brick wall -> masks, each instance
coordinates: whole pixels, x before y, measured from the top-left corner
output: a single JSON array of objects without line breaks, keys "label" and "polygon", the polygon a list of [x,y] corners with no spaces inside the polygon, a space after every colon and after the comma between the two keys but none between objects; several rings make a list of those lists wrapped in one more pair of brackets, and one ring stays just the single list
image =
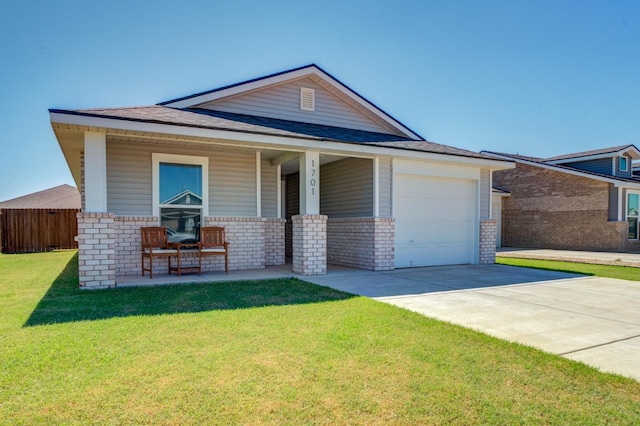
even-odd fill
[{"label": "brick wall", "polygon": [[285,225],[285,255],[288,259],[293,257],[293,248],[292,250],[293,242],[293,233],[292,228],[293,230],[292,219],[287,219]]},{"label": "brick wall", "polygon": [[286,220],[282,219],[268,218],[270,219],[264,219],[265,251],[265,262],[266,266],[283,265],[285,264],[285,224]]},{"label": "brick wall", "polygon": [[[146,226],[157,226],[159,222],[158,217],[148,216],[116,216],[114,223],[115,247],[116,271],[116,275],[141,275],[141,245],[140,228]],[[155,260],[154,265],[154,272],[157,274],[167,274],[168,260]]]},{"label": "brick wall", "polygon": [[[259,269],[269,265],[280,265],[285,263],[284,252],[284,220],[249,217],[205,217],[205,226],[225,226],[225,235],[229,245],[229,270]],[[159,218],[152,216],[116,216],[112,227],[115,244],[115,275],[141,275],[140,238],[140,226],[157,226]],[[202,267],[203,272],[224,271],[224,256],[208,256],[203,259]],[[161,274],[167,274],[167,262],[162,260],[155,260],[154,267],[154,273]],[[189,259],[184,262],[193,263]]]},{"label": "brick wall", "polygon": [[494,172],[493,184],[498,188],[511,192],[511,196],[503,198],[502,215],[502,246],[513,247],[614,251],[625,250],[627,246],[625,222],[609,222],[609,185],[605,182],[518,163],[515,169]]},{"label": "brick wall", "polygon": [[496,220],[490,219],[482,219],[480,222],[480,230],[479,264],[483,265],[495,263],[496,245],[496,235],[497,227]]},{"label": "brick wall", "polygon": [[394,250],[394,218],[329,218],[327,222],[327,263],[377,271],[394,269],[395,265]]},{"label": "brick wall", "polygon": [[114,215],[110,213],[81,213],[77,213],[78,229],[78,242],[79,282],[80,288],[91,289],[115,287],[115,252]]},{"label": "brick wall", "polygon": [[317,275],[326,274],[327,268],[326,256],[327,250],[327,243],[326,239],[327,229],[327,216],[323,215],[297,215],[292,217],[293,253],[293,272],[303,275]]}]

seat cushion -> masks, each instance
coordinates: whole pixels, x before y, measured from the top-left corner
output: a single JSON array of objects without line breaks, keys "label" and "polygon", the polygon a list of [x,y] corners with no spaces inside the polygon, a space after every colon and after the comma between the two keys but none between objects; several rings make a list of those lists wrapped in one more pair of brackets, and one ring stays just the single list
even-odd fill
[{"label": "seat cushion", "polygon": [[222,248],[205,248],[200,251],[203,253],[225,253],[225,249],[221,247]]},{"label": "seat cushion", "polygon": [[[155,248],[157,249],[153,249],[152,254],[155,255],[170,255],[174,254],[177,255],[177,250],[173,249],[167,249]],[[143,253],[148,254],[150,254],[151,251],[149,249],[145,249]]]}]

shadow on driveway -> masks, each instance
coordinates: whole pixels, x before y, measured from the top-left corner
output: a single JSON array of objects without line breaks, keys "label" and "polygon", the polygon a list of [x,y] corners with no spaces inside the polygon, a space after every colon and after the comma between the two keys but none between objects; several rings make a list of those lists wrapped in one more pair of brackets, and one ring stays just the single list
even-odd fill
[{"label": "shadow on driveway", "polygon": [[585,277],[582,275],[502,265],[459,265],[412,268],[381,272],[362,271],[344,268],[331,268],[326,276],[310,277],[303,277],[305,281],[333,288],[338,290],[369,297],[389,297],[493,287],[520,284],[528,284],[580,277]]}]

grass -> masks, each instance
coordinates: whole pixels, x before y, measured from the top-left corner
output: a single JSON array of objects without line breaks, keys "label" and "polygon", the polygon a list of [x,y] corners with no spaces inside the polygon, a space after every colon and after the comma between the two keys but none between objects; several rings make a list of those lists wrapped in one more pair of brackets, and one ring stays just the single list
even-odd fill
[{"label": "grass", "polygon": [[479,424],[638,424],[640,420],[640,382],[603,373],[585,365],[422,316],[403,309],[294,280],[224,284],[206,284],[93,291],[77,290],[76,258],[73,252],[0,256],[0,417],[2,424]]},{"label": "grass", "polygon": [[548,260],[529,259],[502,257],[496,257],[496,263],[505,265],[534,268],[581,274],[586,275],[622,279],[636,281],[640,281],[640,268],[621,266],[604,265],[572,262]]}]

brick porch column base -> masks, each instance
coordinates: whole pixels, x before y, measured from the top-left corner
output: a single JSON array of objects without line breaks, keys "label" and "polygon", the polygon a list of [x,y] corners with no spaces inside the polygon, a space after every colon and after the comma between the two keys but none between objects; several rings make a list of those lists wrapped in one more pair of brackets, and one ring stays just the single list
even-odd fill
[{"label": "brick porch column base", "polygon": [[79,284],[81,289],[95,289],[115,287],[115,248],[114,213],[82,213],[77,213],[78,233]]},{"label": "brick porch column base", "polygon": [[292,217],[293,229],[293,272],[302,275],[319,275],[326,274],[327,270],[326,252],[327,244],[326,234],[327,222],[327,215],[297,215]]},{"label": "brick porch column base", "polygon": [[495,264],[496,250],[496,235],[497,229],[496,220],[490,219],[482,219],[480,222],[480,236],[479,259],[479,265]]}]

